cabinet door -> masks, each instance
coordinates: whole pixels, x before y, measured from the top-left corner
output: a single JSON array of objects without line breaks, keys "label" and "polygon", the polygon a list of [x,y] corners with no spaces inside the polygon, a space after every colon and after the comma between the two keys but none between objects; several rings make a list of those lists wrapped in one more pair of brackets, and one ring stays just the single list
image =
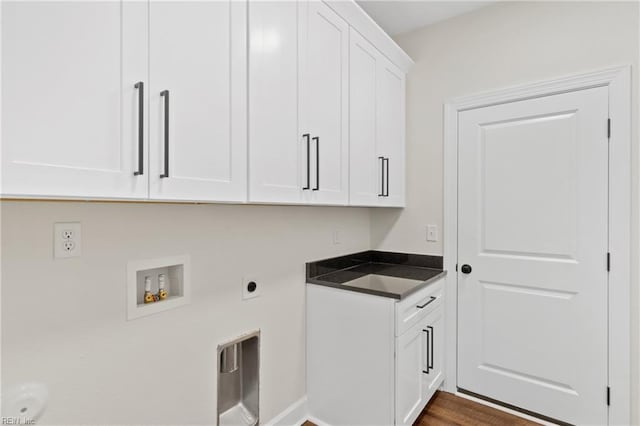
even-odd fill
[{"label": "cabinet door", "polygon": [[[138,166],[138,106],[133,83],[122,92],[122,45],[129,41],[120,38],[129,34],[122,24],[128,10],[119,2],[2,2],[2,196],[120,198],[145,198],[147,194],[147,174],[134,176]],[[134,24],[143,29],[146,22],[143,18]],[[146,76],[143,71],[133,78],[142,80]]]},{"label": "cabinet door", "polygon": [[377,144],[378,156],[384,158],[383,164],[385,177],[384,188],[385,196],[380,198],[380,205],[402,207],[405,203],[405,74],[383,56],[379,62],[378,72],[376,112]]},{"label": "cabinet door", "polygon": [[299,101],[298,78],[299,49],[298,44],[298,3],[294,1],[261,1],[249,2],[249,199],[254,202],[279,203],[298,203],[302,201],[302,187],[306,185],[307,170],[306,165],[306,139],[299,130],[298,121],[298,105]]},{"label": "cabinet door", "polygon": [[430,314],[425,319],[423,323],[425,332],[425,350],[427,363],[423,375],[423,389],[422,393],[427,402],[443,382],[444,362],[443,309],[440,307]]},{"label": "cabinet door", "polygon": [[403,207],[405,202],[405,75],[372,45],[352,29],[350,35],[350,185],[350,205]]},{"label": "cabinet door", "polygon": [[149,8],[150,38],[149,49],[150,77],[150,195],[152,199],[230,201],[246,201],[246,3],[228,1],[173,1],[151,0]]},{"label": "cabinet door", "polygon": [[396,338],[396,393],[395,397],[396,409],[396,425],[412,425],[422,410],[426,402],[424,396],[423,371],[427,365],[426,350],[426,335],[423,323],[419,323],[400,336]]},{"label": "cabinet door", "polygon": [[348,99],[349,25],[322,1],[304,1],[299,3],[300,11],[301,80],[302,98],[300,109],[303,131],[311,134],[312,141],[310,157],[311,175],[311,202],[317,204],[348,204],[348,122],[349,118]]},{"label": "cabinet door", "polygon": [[379,57],[380,53],[366,40],[351,28],[350,37],[350,61],[349,80],[350,102],[349,106],[350,114],[350,153],[349,157],[350,171],[350,205],[374,206],[379,204],[382,191],[382,161],[377,158],[376,145],[377,134],[376,125],[377,79]]}]

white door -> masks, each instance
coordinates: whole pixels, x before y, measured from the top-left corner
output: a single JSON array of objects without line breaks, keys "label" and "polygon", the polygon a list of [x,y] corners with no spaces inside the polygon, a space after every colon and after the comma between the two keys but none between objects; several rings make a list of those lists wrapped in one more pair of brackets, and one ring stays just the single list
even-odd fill
[{"label": "white door", "polygon": [[380,162],[380,167],[382,187],[382,195],[380,199],[380,204],[386,206],[404,206],[405,200],[405,158],[404,154],[405,138],[405,76],[402,71],[385,58],[380,57],[377,78],[376,126],[377,130],[377,157]]},{"label": "white door", "polygon": [[310,134],[299,129],[298,110],[299,101],[298,72],[299,59],[298,32],[298,3],[294,1],[261,1],[249,3],[249,153],[249,198],[251,202],[282,203],[302,203],[303,187],[310,187],[311,174],[306,162],[308,145],[311,150]]},{"label": "white door", "polygon": [[459,114],[459,233],[458,274],[459,302],[458,387],[559,420],[575,424],[607,424],[607,308],[608,88],[593,88],[584,90],[465,111]]},{"label": "white door", "polygon": [[224,1],[160,1],[152,0],[149,7],[150,39],[149,47],[150,77],[149,93],[150,101],[150,195],[152,199],[230,201],[246,201],[246,44],[245,40],[246,4],[242,2]]},{"label": "white door", "polygon": [[377,77],[380,52],[357,32],[351,28],[350,37],[350,51],[349,85],[350,97],[349,102],[350,118],[349,142],[350,150],[349,158],[350,194],[350,205],[377,206],[383,194],[382,170],[383,166],[382,159],[377,159],[376,142],[377,136],[376,123]]},{"label": "white door", "polygon": [[299,3],[300,13],[301,78],[302,98],[300,109],[302,128],[311,135],[310,165],[311,171],[311,202],[317,204],[348,204],[348,146],[349,116],[348,103],[349,25],[322,1],[305,1]]},{"label": "white door", "polygon": [[424,384],[424,373],[428,364],[426,348],[427,342],[427,335],[423,323],[418,323],[401,335],[396,338],[396,354],[395,411],[395,425],[411,425],[421,412],[426,402]]},{"label": "white door", "polygon": [[[146,67],[135,70],[135,63],[123,72],[121,57],[136,56],[137,41],[129,38],[130,25],[145,27],[145,19],[134,22],[128,13],[132,8],[117,2],[24,2],[2,2],[2,196],[147,198],[147,174],[133,175],[138,170],[138,94],[133,84],[146,78]],[[122,84],[121,74],[131,78]]]}]

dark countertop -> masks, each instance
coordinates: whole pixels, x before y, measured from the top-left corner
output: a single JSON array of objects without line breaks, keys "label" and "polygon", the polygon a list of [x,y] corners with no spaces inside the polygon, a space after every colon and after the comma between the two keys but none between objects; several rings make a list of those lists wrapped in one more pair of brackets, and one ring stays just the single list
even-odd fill
[{"label": "dark countertop", "polygon": [[332,287],[352,291],[397,299],[402,299],[425,286],[447,274],[442,268],[442,257],[436,256],[397,253],[393,252],[368,251],[345,256],[307,263],[307,283]]}]

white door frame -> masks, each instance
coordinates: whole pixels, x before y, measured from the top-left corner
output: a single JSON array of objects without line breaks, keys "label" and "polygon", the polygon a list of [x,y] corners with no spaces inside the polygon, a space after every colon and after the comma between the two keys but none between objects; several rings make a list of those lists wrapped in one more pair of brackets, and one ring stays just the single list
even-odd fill
[{"label": "white door frame", "polygon": [[609,385],[612,390],[609,411],[609,424],[631,424],[631,334],[630,299],[631,275],[631,232],[637,228],[632,227],[631,122],[631,66],[622,66],[603,70],[549,80],[453,99],[444,104],[444,268],[450,272],[446,278],[445,323],[446,333],[446,359],[454,361],[446,363],[445,391],[457,392],[457,276],[456,269],[458,246],[458,218],[457,211],[458,189],[458,112],[502,103],[528,99],[596,87],[609,86],[609,116],[611,120],[611,129],[609,157],[609,251],[611,255],[611,270],[609,274],[608,299],[608,329],[609,343],[608,355]]}]

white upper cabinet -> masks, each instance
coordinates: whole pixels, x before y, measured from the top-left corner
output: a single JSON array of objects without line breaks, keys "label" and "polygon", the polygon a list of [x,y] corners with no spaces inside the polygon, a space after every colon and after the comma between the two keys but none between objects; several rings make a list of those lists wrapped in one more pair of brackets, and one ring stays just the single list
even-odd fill
[{"label": "white upper cabinet", "polygon": [[300,112],[303,130],[311,136],[309,169],[311,192],[310,202],[320,204],[348,204],[348,172],[349,128],[348,89],[349,25],[322,1],[300,2],[301,41],[302,61],[300,68],[302,70],[301,81],[302,95]]},{"label": "white upper cabinet", "polygon": [[381,161],[384,166],[384,181],[383,196],[379,197],[380,205],[385,206],[403,207],[405,202],[405,74],[383,56],[379,61],[377,85],[376,118],[376,145],[377,157],[382,157]]},{"label": "white upper cabinet", "polygon": [[100,2],[57,1],[47,2],[15,1],[2,2],[2,148],[1,197],[162,200],[173,201],[376,206],[404,206],[404,107],[405,73],[412,62],[353,1],[325,1],[145,0]]},{"label": "white upper cabinet", "polygon": [[256,2],[249,5],[249,131],[250,155],[249,168],[250,182],[249,197],[252,202],[288,203],[348,204],[348,24],[324,3],[317,1],[301,2]]},{"label": "white upper cabinet", "polygon": [[246,3],[207,1],[153,2],[4,2],[2,14],[2,112],[3,196],[25,196],[103,198],[123,198],[238,202],[246,199]]},{"label": "white upper cabinet", "polygon": [[[121,18],[121,2],[2,2],[2,196],[120,198],[146,198],[147,183],[145,175],[134,176],[138,163],[137,98],[121,99],[121,34],[123,30]],[[124,122],[135,129],[123,129]]]},{"label": "white upper cabinet", "polygon": [[383,169],[382,158],[378,158],[376,148],[377,131],[376,126],[377,80],[380,53],[372,45],[355,31],[351,29],[350,46],[350,77],[349,81],[350,103],[350,205],[377,205],[383,193],[382,173]]},{"label": "white upper cabinet", "polygon": [[150,195],[151,199],[222,201],[246,201],[246,54],[244,54],[246,43],[246,3],[242,2],[210,0],[206,1],[152,1],[149,6],[149,77]]},{"label": "white upper cabinet", "polygon": [[404,154],[405,136],[405,74],[362,36],[352,29],[350,41],[350,77],[349,81],[350,95],[350,205],[373,206],[405,206],[405,158]]},{"label": "white upper cabinet", "polygon": [[249,145],[249,199],[254,202],[275,203],[302,203],[303,173],[306,179],[306,169],[303,171],[303,158],[306,159],[306,141],[300,131],[298,114],[299,92],[298,66],[299,60],[298,37],[298,4],[294,2],[260,2],[249,2]]}]

